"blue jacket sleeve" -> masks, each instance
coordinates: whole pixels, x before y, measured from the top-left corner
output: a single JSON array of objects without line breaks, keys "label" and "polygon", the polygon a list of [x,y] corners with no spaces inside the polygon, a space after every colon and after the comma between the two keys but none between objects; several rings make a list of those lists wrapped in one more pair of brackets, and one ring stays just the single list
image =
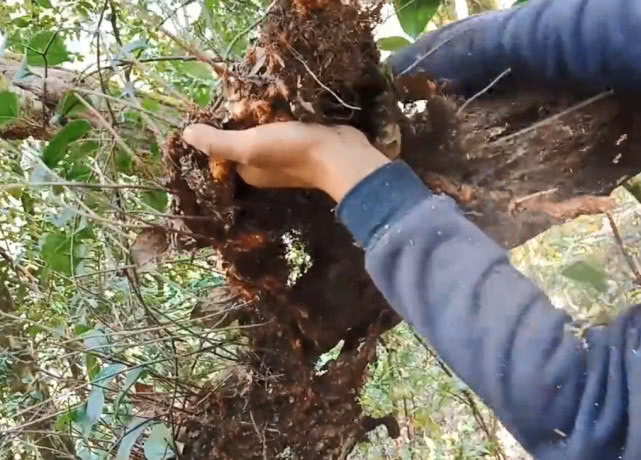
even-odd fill
[{"label": "blue jacket sleeve", "polygon": [[538,459],[641,459],[641,391],[636,382],[641,382],[641,309],[633,308],[606,327],[592,329],[582,338],[575,337],[568,326],[571,320],[564,312],[553,307],[544,293],[511,266],[506,252],[463,216],[451,198],[432,194],[406,164],[397,162],[379,169],[359,184],[346,196],[337,211],[339,217],[366,251],[366,267],[375,283],[395,310],[429,340],[441,357],[473,391],[483,399],[518,440]]},{"label": "blue jacket sleeve", "polygon": [[455,89],[462,93],[469,93],[479,90],[507,68],[511,68],[514,80],[533,82],[540,85],[578,84],[589,90],[610,88],[632,91],[641,90],[641,2],[634,0],[530,0],[525,5],[506,10],[484,13],[456,22],[424,36],[414,44],[398,52],[390,58],[389,62],[396,73],[400,73],[440,44],[447,42],[415,68],[426,71],[438,80],[449,80]]}]

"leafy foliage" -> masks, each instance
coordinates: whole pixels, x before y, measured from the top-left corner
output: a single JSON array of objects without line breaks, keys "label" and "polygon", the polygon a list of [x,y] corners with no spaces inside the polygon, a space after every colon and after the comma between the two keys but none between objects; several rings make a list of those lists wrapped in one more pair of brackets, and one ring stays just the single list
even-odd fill
[{"label": "leafy foliage", "polygon": [[584,261],[578,261],[565,268],[562,272],[563,275],[568,278],[588,285],[600,292],[603,292],[607,290],[606,274],[601,270]]},{"label": "leafy foliage", "polygon": [[410,44],[408,40],[402,37],[393,36],[391,37],[387,37],[380,39],[377,43],[380,49],[387,51],[395,51],[404,47]]},{"label": "leafy foliage", "polygon": [[56,66],[69,60],[69,56],[63,40],[60,36],[58,32],[50,31],[41,31],[33,36],[29,41],[26,50],[27,64],[34,66]]},{"label": "leafy foliage", "polygon": [[18,118],[19,112],[19,103],[18,96],[14,93],[10,91],[6,90],[1,92],[0,93],[0,127],[8,124],[14,121]]},{"label": "leafy foliage", "polygon": [[49,167],[55,167],[64,157],[70,144],[78,140],[86,134],[90,130],[91,126],[86,120],[77,120],[69,123],[59,132],[43,151],[42,157],[45,164]]},{"label": "leafy foliage", "polygon": [[411,37],[415,39],[419,37],[424,32],[427,25],[438,9],[442,0],[394,0],[394,6],[395,6],[399,21],[404,31]]},{"label": "leafy foliage", "polygon": [[129,460],[133,448],[138,438],[147,427],[151,421],[140,417],[134,417],[125,430],[116,456],[116,460]]},{"label": "leafy foliage", "polygon": [[172,435],[168,428],[163,424],[156,424],[144,445],[144,453],[147,460],[166,460],[175,456],[175,453],[172,447]]},{"label": "leafy foliage", "polygon": [[77,266],[79,259],[80,252],[77,247],[73,248],[73,240],[71,236],[64,233],[55,232],[44,235],[41,244],[41,255],[48,267],[55,271],[68,275],[72,274],[72,267]]}]

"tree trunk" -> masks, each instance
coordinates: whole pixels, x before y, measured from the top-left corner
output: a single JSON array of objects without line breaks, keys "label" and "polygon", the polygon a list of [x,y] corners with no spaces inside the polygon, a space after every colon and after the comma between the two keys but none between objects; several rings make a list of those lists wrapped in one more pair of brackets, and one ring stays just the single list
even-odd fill
[{"label": "tree trunk", "polygon": [[[73,72],[59,69],[48,69],[45,86],[44,69],[40,68],[31,68],[32,75],[15,79],[21,65],[20,61],[0,57],[0,88],[9,90],[19,95],[20,105],[20,115],[18,120],[0,129],[0,138],[11,140],[24,139],[31,136],[38,139],[48,139],[51,135],[53,130],[49,128],[49,120],[53,109],[66,92],[73,88],[79,76]],[[77,82],[82,86],[93,87],[86,82]],[[43,109],[43,101],[46,101],[46,113]],[[44,89],[46,85],[46,96]]]}]

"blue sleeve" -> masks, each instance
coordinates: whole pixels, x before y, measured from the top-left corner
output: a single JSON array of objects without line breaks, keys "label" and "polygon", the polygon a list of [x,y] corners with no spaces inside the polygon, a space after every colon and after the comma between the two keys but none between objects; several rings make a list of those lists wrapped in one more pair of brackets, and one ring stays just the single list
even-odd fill
[{"label": "blue sleeve", "polygon": [[440,356],[474,392],[478,394],[529,452],[542,459],[641,459],[641,351],[640,346],[641,310],[635,307],[605,327],[590,329],[584,337],[578,338],[569,330],[570,316],[552,306],[546,295],[509,263],[507,252],[464,217],[451,198],[432,194],[406,164],[396,162],[377,170],[353,189],[338,207],[338,215],[366,252],[366,267],[377,286],[394,309],[434,346]]},{"label": "blue sleeve", "polygon": [[417,65],[417,69],[426,71],[438,80],[448,80],[461,94],[479,90],[507,68],[511,68],[513,80],[552,85],[581,85],[584,89],[595,90],[610,88],[631,91],[641,90],[641,2],[634,0],[530,0],[524,6],[480,14],[451,24],[421,38],[414,44],[398,52],[390,58],[389,62],[396,73],[402,72],[439,44],[447,43]]}]

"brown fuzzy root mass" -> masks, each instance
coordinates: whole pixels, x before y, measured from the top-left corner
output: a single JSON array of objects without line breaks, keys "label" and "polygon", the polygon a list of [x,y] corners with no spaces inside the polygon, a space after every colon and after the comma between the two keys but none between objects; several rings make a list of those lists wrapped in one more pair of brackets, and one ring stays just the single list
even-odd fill
[{"label": "brown fuzzy root mass", "polygon": [[[461,117],[456,117],[455,103],[435,94],[436,86],[420,76],[393,82],[382,72],[371,29],[378,19],[377,9],[363,10],[356,0],[280,0],[264,22],[258,40],[242,62],[229,69],[223,83],[223,96],[208,109],[191,115],[187,122],[200,122],[226,129],[240,129],[281,120],[295,120],[349,124],[362,130],[384,152],[394,158],[399,152],[402,132],[402,156],[433,189],[449,194],[460,203],[467,215],[504,246],[515,246],[576,212],[597,212],[609,209],[608,200],[600,198],[641,168],[641,138],[635,117],[616,100],[607,100],[573,113],[534,132],[501,145],[500,139],[569,106],[574,100],[556,95],[520,94],[474,102]],[[194,240],[181,242],[196,247],[212,246],[220,252],[232,297],[244,299],[245,307],[229,310],[224,325],[237,320],[250,345],[238,371],[194,397],[188,410],[196,416],[183,420],[182,436],[185,459],[272,459],[287,451],[303,459],[344,459],[369,430],[383,424],[392,436],[399,432],[393,416],[378,420],[364,416],[356,399],[366,377],[367,366],[375,357],[376,339],[400,320],[390,309],[363,269],[363,252],[353,244],[349,233],[335,222],[332,201],[317,191],[254,190],[237,178],[232,165],[205,157],[184,144],[176,133],[168,139],[166,150],[170,186],[175,196],[175,212],[206,219],[185,219],[182,230],[192,233]],[[313,262],[292,287],[289,282],[292,269],[285,257],[288,238],[297,240]],[[417,89],[428,108],[407,120],[398,108],[397,100],[409,101]],[[340,356],[319,373],[314,367],[320,356],[344,340]],[[546,194],[554,188],[554,203]]]},{"label": "brown fuzzy root mass", "polygon": [[[169,138],[165,154],[170,171],[170,186],[177,199],[177,212],[187,215],[211,217],[210,222],[191,219],[183,222],[195,237],[195,245],[212,246],[220,251],[231,288],[248,303],[233,316],[244,328],[250,346],[241,370],[223,384],[194,398],[192,410],[199,418],[185,422],[186,459],[270,459],[289,449],[299,458],[344,458],[367,431],[382,423],[395,435],[399,430],[393,418],[375,419],[363,417],[356,399],[364,382],[367,366],[374,358],[377,337],[398,321],[364,272],[362,251],[355,247],[348,232],[336,223],[332,210],[334,205],[325,195],[315,191],[256,190],[237,178],[231,164],[209,159],[183,144],[177,133]],[[402,118],[380,64],[380,57],[370,31],[378,16],[377,10],[362,10],[356,2],[283,0],[274,7],[262,27],[257,43],[248,52],[245,60],[227,71],[222,98],[207,110],[193,114],[188,122],[200,122],[226,129],[240,129],[280,120],[298,120],[328,124],[349,124],[362,129],[376,144],[398,149],[392,134],[401,132],[396,122]],[[292,287],[288,281],[292,270],[285,257],[287,236],[297,239],[312,259],[312,265]],[[344,340],[341,356],[320,372],[313,369],[320,356]]]}]

